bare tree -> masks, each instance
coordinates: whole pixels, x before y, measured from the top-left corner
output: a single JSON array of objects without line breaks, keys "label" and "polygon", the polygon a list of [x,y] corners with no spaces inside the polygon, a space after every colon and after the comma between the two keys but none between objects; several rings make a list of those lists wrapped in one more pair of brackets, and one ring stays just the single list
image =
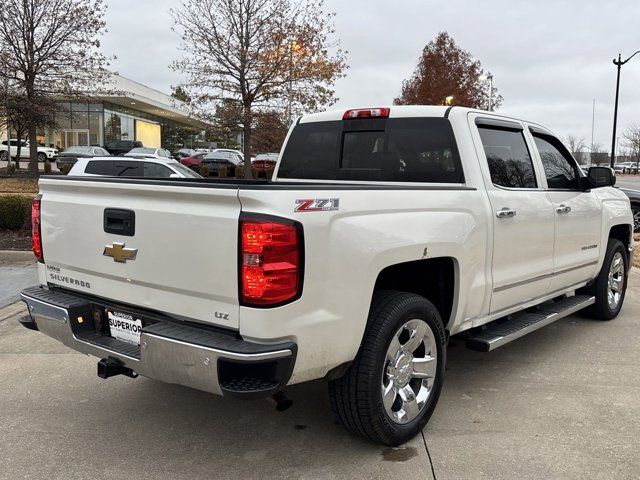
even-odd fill
[{"label": "bare tree", "polygon": [[323,0],[184,0],[179,7],[170,11],[182,38],[182,49],[186,55],[184,59],[173,64],[173,68],[184,73],[188,80],[183,84],[195,106],[206,110],[225,99],[234,99],[242,107],[242,126],[244,135],[245,177],[251,177],[251,136],[255,110],[286,108],[290,112],[297,107],[313,110],[334,102],[333,86],[336,79],[342,76],[346,67],[345,54],[336,43],[332,44],[329,38],[334,34],[333,23],[334,14],[325,13]]},{"label": "bare tree", "polygon": [[578,137],[572,135],[568,135],[565,140],[565,143],[569,150],[573,155],[579,164],[585,164],[587,160],[587,153],[586,153],[588,149],[584,138]]},{"label": "bare tree", "polygon": [[[402,105],[407,104],[440,105],[449,104],[477,108],[487,108],[488,103],[488,93],[487,86],[479,79],[483,75],[487,76],[480,62],[474,59],[469,52],[461,49],[447,32],[440,32],[437,37],[426,45],[423,50],[417,66],[411,77],[403,82],[401,95],[393,102]],[[497,88],[493,87],[492,92],[491,104],[493,109],[498,108],[504,99],[498,93]]]},{"label": "bare tree", "polygon": [[37,129],[41,127],[51,109],[52,99],[63,97],[71,98],[83,96],[106,77],[105,67],[109,61],[99,52],[100,38],[105,30],[104,14],[105,6],[102,0],[0,0],[0,71],[7,79],[18,96],[24,98],[24,114],[30,147],[29,175],[38,175],[37,150]]},{"label": "bare tree", "polygon": [[630,155],[635,162],[640,161],[640,126],[636,124],[632,124],[627,128],[623,134],[623,144],[628,150]]},{"label": "bare tree", "polygon": [[608,153],[600,143],[594,142],[590,148],[590,163],[594,165],[607,164],[609,163],[608,157]]}]

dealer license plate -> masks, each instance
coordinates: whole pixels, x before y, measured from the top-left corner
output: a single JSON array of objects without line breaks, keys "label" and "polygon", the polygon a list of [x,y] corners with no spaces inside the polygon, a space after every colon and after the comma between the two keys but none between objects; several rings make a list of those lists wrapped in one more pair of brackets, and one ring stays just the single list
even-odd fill
[{"label": "dealer license plate", "polygon": [[114,338],[131,344],[140,345],[140,338],[142,327],[142,321],[127,313],[112,311],[107,311],[111,336]]}]

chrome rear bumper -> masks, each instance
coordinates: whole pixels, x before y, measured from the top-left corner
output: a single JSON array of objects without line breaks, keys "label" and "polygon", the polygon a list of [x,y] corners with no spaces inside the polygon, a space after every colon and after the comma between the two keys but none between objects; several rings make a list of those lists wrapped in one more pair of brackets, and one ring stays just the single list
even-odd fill
[{"label": "chrome rear bumper", "polygon": [[[253,398],[269,396],[281,389],[290,378],[297,351],[296,345],[290,342],[273,345],[266,345],[247,342],[233,335],[210,330],[206,328],[174,322],[156,322],[143,327],[140,339],[140,346],[127,344],[96,332],[92,312],[96,304],[66,291],[49,290],[43,287],[31,287],[21,293],[22,300],[27,304],[29,315],[39,331],[80,352],[100,358],[114,358],[137,374],[169,383],[182,385],[220,395]],[[28,322],[21,322],[29,328]]]}]

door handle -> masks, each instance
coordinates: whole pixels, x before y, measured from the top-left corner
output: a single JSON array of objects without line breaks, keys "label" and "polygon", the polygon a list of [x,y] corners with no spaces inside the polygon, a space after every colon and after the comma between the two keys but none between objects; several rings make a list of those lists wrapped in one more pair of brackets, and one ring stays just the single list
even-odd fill
[{"label": "door handle", "polygon": [[504,218],[513,217],[516,215],[516,211],[511,209],[507,207],[505,207],[495,213],[498,218]]},{"label": "door handle", "polygon": [[571,208],[572,207],[561,204],[556,208],[556,212],[559,214],[565,214],[571,212]]}]

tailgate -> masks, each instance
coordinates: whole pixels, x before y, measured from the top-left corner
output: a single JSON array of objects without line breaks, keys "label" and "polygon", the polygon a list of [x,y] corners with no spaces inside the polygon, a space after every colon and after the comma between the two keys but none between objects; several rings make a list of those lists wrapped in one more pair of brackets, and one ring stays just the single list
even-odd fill
[{"label": "tailgate", "polygon": [[[240,207],[237,190],[233,185],[197,187],[160,184],[119,183],[42,179],[39,184],[42,197],[42,236],[47,282],[115,301],[148,308],[176,316],[238,329],[238,313],[237,250]],[[108,215],[133,212],[135,230],[132,236],[104,231],[114,229],[105,225],[105,209],[109,209]]]}]

